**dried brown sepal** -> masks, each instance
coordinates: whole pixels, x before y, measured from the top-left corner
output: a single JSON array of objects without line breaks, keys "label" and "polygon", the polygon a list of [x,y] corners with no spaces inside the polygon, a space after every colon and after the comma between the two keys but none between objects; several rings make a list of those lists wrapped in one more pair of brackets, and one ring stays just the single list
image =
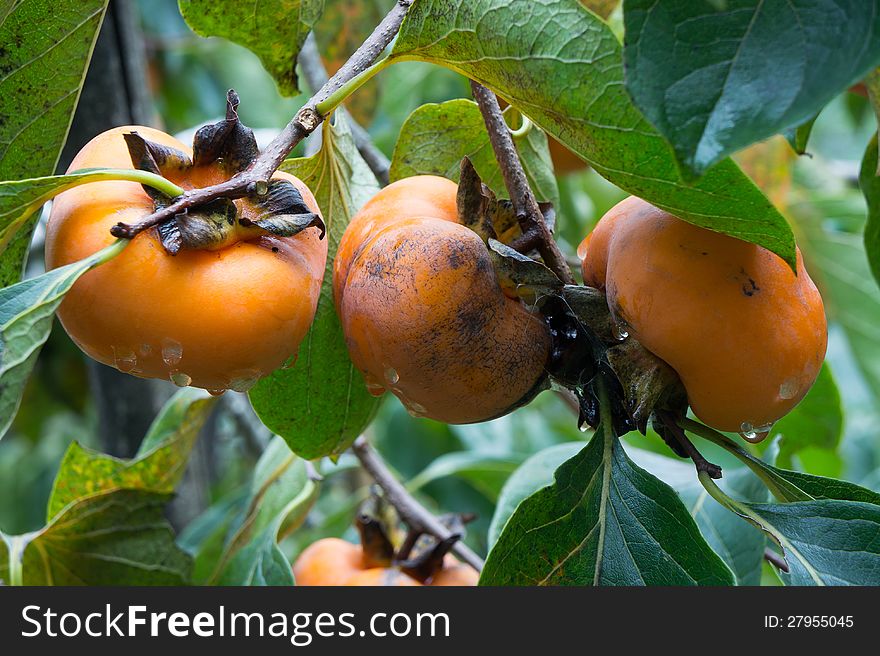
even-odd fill
[{"label": "dried brown sepal", "polygon": [[276,179],[269,182],[268,189],[264,195],[255,195],[248,197],[248,202],[258,212],[253,219],[241,218],[240,223],[244,226],[256,226],[276,236],[290,237],[310,227],[319,228],[321,240],[325,237],[326,229],[321,217],[310,210],[298,189],[289,181]]},{"label": "dried brown sepal", "polygon": [[[166,177],[178,177],[187,171],[192,167],[192,162],[187,154],[174,148],[153,142],[145,139],[136,130],[123,135],[133,166],[137,169],[146,171]],[[161,207],[167,205],[171,199],[167,196],[149,185],[142,185],[143,189],[155,203],[162,203]]]},{"label": "dried brown sepal", "polygon": [[441,541],[434,540],[434,544],[428,549],[418,552],[414,551],[412,556],[408,559],[398,563],[399,569],[412,578],[423,583],[428,581],[444,567],[446,557],[455,545],[462,538],[461,534],[455,533]]},{"label": "dried brown sepal", "polygon": [[484,242],[498,237],[497,236],[488,213],[489,202],[494,200],[494,195],[482,182],[469,158],[464,157],[460,165],[460,175],[457,196],[457,208],[459,221],[464,225],[480,235]]},{"label": "dried brown sepal", "polygon": [[633,338],[628,338],[622,342],[608,349],[605,356],[622,389],[624,406],[640,432],[644,433],[652,413],[658,410],[671,411],[683,415],[687,407],[687,395],[678,375],[669,365],[649,351]]},{"label": "dried brown sepal", "polygon": [[240,102],[238,94],[230,89],[227,94],[226,119],[204,126],[197,131],[193,140],[193,160],[196,167],[219,161],[228,174],[232,175],[248,168],[259,155],[259,151],[253,131],[242,124],[237,113],[237,108]]},{"label": "dried brown sepal", "polygon": [[530,304],[535,304],[543,296],[559,293],[563,289],[564,285],[554,273],[543,264],[524,255],[495,239],[489,239],[487,246],[500,285],[507,296],[519,298]]},{"label": "dried brown sepal", "polygon": [[386,527],[382,512],[378,505],[378,498],[374,496],[364,501],[361,505],[355,523],[360,536],[363,555],[364,566],[368,568],[377,567],[387,567],[391,565],[394,559],[395,549]]},{"label": "dried brown sepal", "polygon": [[609,311],[606,297],[600,290],[584,285],[566,285],[562,291],[561,297],[567,307],[583,327],[591,332],[598,340],[607,345],[618,343],[614,321]]}]

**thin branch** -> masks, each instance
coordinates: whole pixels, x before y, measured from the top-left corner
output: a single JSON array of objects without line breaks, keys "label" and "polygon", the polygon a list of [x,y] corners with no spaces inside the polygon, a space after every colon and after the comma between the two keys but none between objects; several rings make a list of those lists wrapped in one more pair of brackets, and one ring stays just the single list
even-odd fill
[{"label": "thin branch", "polygon": [[547,266],[566,284],[576,284],[566,260],[552,236],[528,182],[510,132],[502,114],[497,98],[493,92],[473,80],[471,86],[474,97],[479,106],[485,122],[492,146],[524,236],[535,241],[535,246]]},{"label": "thin branch", "polygon": [[[362,466],[371,476],[384,492],[385,496],[411,530],[431,535],[441,541],[450,538],[453,533],[418,502],[392,474],[380,456],[364,437],[359,437],[353,444],[352,449]],[[482,570],[483,562],[479,556],[459,540],[452,549],[454,553],[478,572]]]},{"label": "thin branch", "polygon": [[722,471],[721,467],[708,461],[696,448],[676,421],[671,415],[658,412],[658,415],[663,424],[694,463],[698,472],[704,472],[714,479],[718,479],[722,478]]},{"label": "thin branch", "polygon": [[[389,185],[389,178],[390,162],[383,152],[374,145],[367,131],[350,116],[349,122],[356,147],[366,163],[383,186]],[[322,62],[314,35],[310,33],[299,55],[299,64],[309,87],[314,90],[322,88],[328,82],[328,74]]]},{"label": "thin branch", "polygon": [[785,558],[776,552],[769,548],[765,548],[764,553],[764,559],[778,569],[785,572],[789,572],[789,567]]},{"label": "thin branch", "polygon": [[261,153],[250,168],[227,181],[211,186],[187,191],[171,203],[134,224],[119,223],[110,230],[115,237],[130,239],[141,232],[175,216],[219,198],[235,199],[258,192],[268,181],[293,148],[303,139],[315,130],[325,118],[315,108],[373,64],[396,35],[413,0],[399,0],[366,40],[340,69],[312,97],[297,113],[280,133]]}]

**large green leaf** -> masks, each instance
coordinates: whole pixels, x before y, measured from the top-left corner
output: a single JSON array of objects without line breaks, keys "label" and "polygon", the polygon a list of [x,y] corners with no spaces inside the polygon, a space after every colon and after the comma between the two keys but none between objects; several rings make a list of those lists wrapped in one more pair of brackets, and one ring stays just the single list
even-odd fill
[{"label": "large green leaf", "polygon": [[515,455],[501,455],[468,451],[461,451],[442,454],[434,460],[423,470],[409,480],[407,487],[410,491],[414,492],[435,481],[450,476],[456,476],[466,481],[490,500],[496,501],[506,480],[522,462],[522,458]]},{"label": "large green leaf", "polygon": [[189,582],[190,557],[175,545],[173,532],[162,516],[169,496],[146,491],[116,490],[84,498],[69,506],[41,531],[3,539],[8,542],[7,557],[0,567],[0,578],[7,572],[9,582],[30,585],[178,585]]},{"label": "large green leaf", "polygon": [[733,574],[702,537],[695,522],[672,488],[633,463],[616,437],[600,428],[587,446],[557,469],[554,484],[540,490],[519,504],[489,554],[480,582],[484,585],[728,585],[733,584]]},{"label": "large green leaf", "polygon": [[878,143],[877,136],[875,133],[868,146],[864,155],[859,176],[859,182],[866,199],[868,208],[867,220],[864,231],[864,242],[869,264],[876,281],[880,285],[880,175],[878,175]]},{"label": "large green leaf", "polygon": [[118,459],[86,448],[75,442],[70,446],[62,461],[49,501],[47,513],[49,521],[71,503],[83,497],[102,492],[121,489],[146,490],[161,493],[171,493],[182,478],[190,453],[199,432],[216,400],[203,391],[195,388],[187,388],[179,391],[166,404],[153,423],[136,457],[130,460]]},{"label": "large green leaf", "polygon": [[182,15],[192,29],[203,37],[219,36],[239,44],[250,50],[259,57],[264,67],[275,79],[281,94],[291,96],[298,94],[297,77],[295,69],[297,56],[310,30],[320,16],[323,9],[324,0],[276,0],[272,2],[241,2],[233,0],[178,0]]},{"label": "large green leaf", "polygon": [[762,0],[727,0],[723,3],[695,0],[688,2],[658,2],[654,0],[624,0],[626,87],[646,116],[673,145],[683,166],[695,173],[703,172],[722,158],[746,146],[806,122],[828,102],[880,63],[880,4],[875,0],[793,0],[766,2]]},{"label": "large green leaf", "polygon": [[306,459],[342,453],[364,429],[375,413],[379,401],[368,393],[362,376],[351,363],[341,326],[336,314],[332,290],[333,262],[339,242],[352,216],[379,189],[377,181],[356,149],[346,118],[341,111],[336,111],[334,124],[325,121],[323,132],[323,146],[320,152],[311,158],[289,160],[282,165],[282,169],[302,179],[314,193],[326,223],[329,254],[315,321],[300,347],[298,358],[292,367],[279,370],[258,382],[249,395],[255,410],[265,425],[285,439],[293,451]]},{"label": "large green leaf", "polygon": [[601,175],[622,188],[690,222],[765,246],[794,266],[795,258],[794,238],[784,218],[731,160],[719,162],[692,186],[681,178],[673,149],[640,113],[626,94],[621,46],[608,25],[575,0],[546,0],[542,2],[509,2],[505,0],[419,0],[410,10],[392,53],[394,57],[426,60],[450,67],[493,89],[533,121],[589,162]]},{"label": "large green leaf", "polygon": [[777,422],[772,429],[772,435],[782,435],[779,458],[784,462],[789,462],[792,455],[803,449],[813,447],[830,450],[836,449],[842,433],[844,420],[840,394],[830,370],[827,364],[822,367],[816,381],[804,399],[796,406],[794,410]]},{"label": "large green leaf", "polygon": [[276,544],[300,525],[317,496],[318,486],[309,477],[305,462],[293,454],[282,439],[276,437],[267,448],[256,467],[247,510],[227,541],[211,581],[223,585],[289,585],[293,583],[292,568]]},{"label": "large green leaf", "polygon": [[117,255],[127,242],[119,241],[87,258],[0,290],[0,438],[7,431],[16,413],[25,384],[39,353],[51,330],[54,313],[66,293],[81,275]]},{"label": "large green leaf", "polygon": [[720,492],[713,481],[701,474],[701,481],[712,496],[730,510],[764,531],[779,545],[788,564],[789,572],[779,574],[784,582],[790,585],[880,585],[880,505],[855,501],[828,499],[777,504],[746,503],[729,497]]},{"label": "large green leaf", "polygon": [[[497,196],[505,198],[509,196],[478,106],[472,101],[465,99],[454,99],[443,103],[423,105],[410,115],[402,127],[391,162],[390,177],[392,181],[420,174],[438,175],[458,182],[462,157],[468,157],[482,180]],[[538,200],[551,202],[558,207],[558,189],[545,135],[539,130],[531,129],[526,135],[514,139],[527,178]]]},{"label": "large green leaf", "polygon": [[[52,174],[65,141],[108,0],[21,0],[5,3],[5,11],[0,11],[0,139],[0,181]],[[7,249],[0,256],[0,288],[20,280],[35,218],[32,214],[21,219],[22,229],[8,239],[0,224],[0,240]]]}]

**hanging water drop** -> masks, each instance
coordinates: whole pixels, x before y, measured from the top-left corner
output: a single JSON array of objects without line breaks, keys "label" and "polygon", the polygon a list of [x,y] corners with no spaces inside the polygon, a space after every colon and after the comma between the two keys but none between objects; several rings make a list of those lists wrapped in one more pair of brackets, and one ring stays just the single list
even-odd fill
[{"label": "hanging water drop", "polygon": [[181,362],[183,349],[181,344],[173,340],[166,339],[162,341],[162,356],[164,363],[170,367],[175,366]]},{"label": "hanging water drop", "polygon": [[388,385],[394,385],[398,383],[400,379],[398,372],[392,367],[387,367],[384,371],[385,382],[386,381]]},{"label": "hanging water drop", "polygon": [[246,371],[237,372],[233,377],[230,383],[230,389],[242,393],[248,392],[249,390],[253,388],[261,376],[260,371],[250,370],[244,370]]},{"label": "hanging water drop", "polygon": [[754,444],[760,443],[762,441],[767,437],[772,427],[772,423],[761,424],[756,426],[749,422],[742,422],[741,427],[740,436],[747,441]]},{"label": "hanging water drop", "polygon": [[427,410],[424,406],[416,402],[408,400],[403,401],[404,405],[408,413],[412,416],[416,418],[421,418],[426,416]]},{"label": "hanging water drop", "polygon": [[210,395],[214,397],[219,397],[225,394],[228,390],[226,389],[210,389],[212,390],[207,390]]},{"label": "hanging water drop", "polygon": [[619,321],[615,321],[612,326],[612,330],[614,338],[618,341],[622,341],[626,340],[629,336],[629,326],[625,322]]},{"label": "hanging water drop", "polygon": [[124,373],[128,373],[132,371],[137,364],[137,359],[135,353],[129,349],[122,347],[112,347],[114,355],[114,366],[120,371]]},{"label": "hanging water drop", "polygon": [[386,390],[384,385],[376,378],[368,372],[364,377],[367,390],[370,394],[376,397],[382,396]]},{"label": "hanging water drop", "polygon": [[185,373],[177,371],[175,371],[170,374],[170,379],[176,386],[181,387],[185,387],[189,385],[192,381],[191,377]]}]

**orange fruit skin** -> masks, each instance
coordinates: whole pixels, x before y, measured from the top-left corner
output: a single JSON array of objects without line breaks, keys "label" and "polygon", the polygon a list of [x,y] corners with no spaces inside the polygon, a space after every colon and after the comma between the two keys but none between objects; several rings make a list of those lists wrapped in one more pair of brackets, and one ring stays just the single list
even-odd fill
[{"label": "orange fruit skin", "polygon": [[555,172],[559,175],[564,175],[587,169],[587,163],[556,139],[548,136],[548,145]]},{"label": "orange fruit skin", "polygon": [[[93,359],[140,377],[191,380],[191,385],[211,390],[242,389],[274,370],[296,352],[314,317],[327,255],[327,241],[319,239],[317,230],[308,229],[291,238],[260,236],[217,250],[185,250],[173,257],[164,250],[154,228],[137,235],[118,257],[79,278],[57,311],[62,324],[75,343]],[[48,225],[45,256],[47,268],[54,269],[91,255],[114,241],[108,230],[118,222],[133,223],[153,211],[153,203],[137,182],[103,181],[66,190],[54,200]],[[191,155],[191,148],[163,132],[143,126],[120,126],[97,136],[78,153],[68,171],[93,167],[133,168],[122,134],[135,130],[148,140],[171,146]],[[220,182],[224,176],[217,167],[194,170],[188,179],[171,179],[185,189]],[[313,195],[299,179],[280,172],[274,176],[294,183],[313,212],[320,212]],[[245,217],[251,210],[246,201],[236,201]]]},{"label": "orange fruit skin", "polygon": [[[313,543],[302,552],[294,564],[293,570],[297,586],[421,586],[424,585],[395,567],[368,567],[365,563],[362,547],[337,538],[324,538]],[[444,560],[444,567],[427,582],[426,586],[472,586],[477,584],[479,576],[475,570],[458,562],[454,557],[448,555]]]},{"label": "orange fruit skin", "polygon": [[748,426],[765,427],[787,414],[804,396],[815,381],[824,359],[827,343],[827,326],[822,298],[803,265],[801,254],[797,250],[797,277],[781,258],[759,246],[689,224],[633,196],[613,207],[578,248],[586,284],[605,291],[613,316],[628,325],[630,334],[677,371],[687,391],[692,411],[706,424],[722,431],[749,432]]},{"label": "orange fruit skin", "polygon": [[457,184],[435,176],[416,176],[395,182],[378,193],[356,214],[341,241],[334,267],[335,300],[352,361],[363,372],[369,389],[376,395],[390,389],[413,414],[455,424],[484,421],[507,413],[541,381],[550,346],[547,326],[518,299],[506,297],[497,280],[486,246],[477,234],[458,222],[456,207]]}]

